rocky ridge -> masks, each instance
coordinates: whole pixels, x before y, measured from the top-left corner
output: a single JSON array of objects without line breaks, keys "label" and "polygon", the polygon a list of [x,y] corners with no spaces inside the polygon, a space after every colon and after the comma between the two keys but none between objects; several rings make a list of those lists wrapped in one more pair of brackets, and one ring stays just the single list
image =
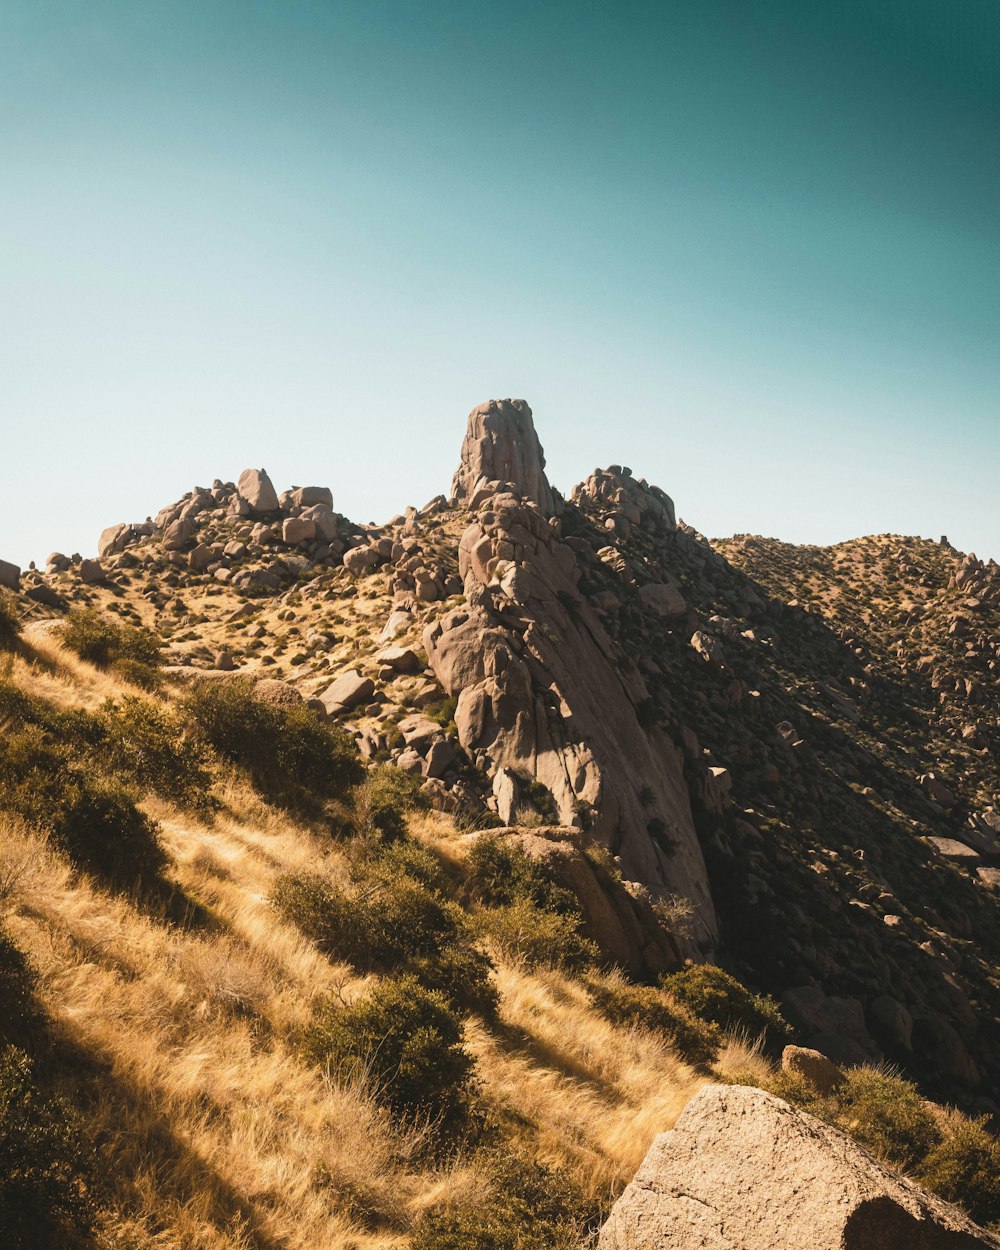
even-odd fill
[{"label": "rocky ridge", "polygon": [[743,538],[712,544],[677,519],[669,497],[620,465],[596,471],[564,500],[550,487],[528,404],[503,399],[473,409],[453,490],[380,526],[361,526],[336,513],[326,487],[275,490],[263,469],[196,489],[141,523],[112,525],[100,537],[97,560],[52,554],[44,571],[0,565],[0,582],[20,590],[26,610],[37,617],[88,604],[153,627],[163,638],[178,680],[253,678],[275,698],[304,698],[353,729],[364,756],[418,773],[429,798],[474,828],[489,823],[561,830],[564,842],[604,846],[620,889],[641,903],[628,940],[631,963],[649,973],[688,955],[723,959],[749,981],[777,995],[805,1041],[844,1063],[889,1058],[939,1094],[990,1110],[998,1094],[1000,803],[997,673],[998,575],[996,566],[920,540],[872,539],[824,552]]}]

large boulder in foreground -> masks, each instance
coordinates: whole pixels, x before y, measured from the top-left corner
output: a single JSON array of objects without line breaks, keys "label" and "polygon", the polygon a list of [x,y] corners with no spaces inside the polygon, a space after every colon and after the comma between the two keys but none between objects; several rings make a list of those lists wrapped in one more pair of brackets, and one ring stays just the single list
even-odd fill
[{"label": "large boulder in foreground", "polygon": [[496,492],[503,487],[513,490],[520,499],[533,501],[545,516],[552,516],[556,510],[556,501],[544,471],[545,461],[543,451],[534,428],[531,409],[524,399],[490,400],[474,408],[470,414],[459,467],[453,478],[452,495],[456,502],[475,509],[480,496]]},{"label": "large boulder in foreground", "polygon": [[673,1130],[657,1137],[634,1179],[616,1203],[599,1237],[599,1250],[972,1250],[977,1247],[1000,1248],[1000,1241],[971,1222],[964,1214],[885,1167],[841,1132],[761,1089],[733,1086],[707,1086],[690,1101]]}]

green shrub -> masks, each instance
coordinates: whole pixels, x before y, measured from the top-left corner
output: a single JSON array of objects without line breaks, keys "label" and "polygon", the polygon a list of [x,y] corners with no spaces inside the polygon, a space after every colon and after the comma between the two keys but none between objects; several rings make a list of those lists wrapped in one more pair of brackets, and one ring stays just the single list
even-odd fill
[{"label": "green shrub", "polygon": [[279,877],[271,900],[277,911],[333,958],[345,960],[361,971],[409,973],[430,989],[440,990],[456,1008],[492,1015],[499,999],[490,977],[492,965],[486,956],[473,947],[462,912],[419,881],[400,873],[397,865],[386,866],[377,863],[349,889],[340,888],[319,874],[289,874]]},{"label": "green shrub", "polygon": [[914,1085],[898,1077],[870,1068],[853,1068],[846,1071],[844,1083],[829,1101],[827,1117],[878,1156],[900,1170],[912,1172],[942,1137],[936,1120]]},{"label": "green shrub", "polygon": [[295,924],[327,953],[350,962],[361,971],[385,971],[399,968],[408,958],[437,955],[444,940],[453,938],[456,931],[455,919],[442,900],[420,883],[402,875],[385,878],[376,877],[350,892],[315,874],[290,874],[278,878],[272,901],[279,912]]},{"label": "green shrub", "polygon": [[1000,1225],[1000,1141],[987,1130],[985,1119],[960,1121],[944,1139],[930,1149],[917,1174],[919,1181],[948,1201],[960,1204],[976,1222],[985,1225]]},{"label": "green shrub", "polygon": [[382,764],[371,770],[360,789],[357,805],[362,827],[367,832],[375,834],[388,843],[405,839],[407,832],[406,813],[424,804],[419,791],[420,780],[414,775],[392,765]]},{"label": "green shrub", "polygon": [[328,1067],[344,1079],[363,1071],[372,1083],[376,1098],[403,1117],[426,1116],[448,1123],[460,1118],[467,1105],[475,1062],[462,1045],[461,1021],[442,993],[426,989],[413,977],[383,982],[368,997],[346,1008],[326,1003],[319,1007],[302,1043],[306,1059]]},{"label": "green shrub", "polygon": [[55,845],[65,852],[75,865],[117,885],[149,881],[160,873],[167,860],[158,841],[156,824],[140,811],[119,783],[101,779],[87,764],[76,764],[67,745],[52,740],[39,725],[28,724],[19,732],[8,732],[0,736],[0,807],[49,833]]},{"label": "green shrub", "polygon": [[495,1018],[499,1003],[499,993],[491,975],[493,966],[488,956],[470,943],[459,940],[444,944],[436,954],[411,958],[405,965],[407,972],[416,977],[426,988],[441,992],[456,1010],[475,1013],[488,1020]]},{"label": "green shrub", "polygon": [[530,856],[509,836],[489,833],[476,839],[468,856],[469,886],[473,898],[487,906],[506,906],[524,900],[529,901],[539,908],[562,914],[579,916],[579,906],[575,895],[569,890],[557,884],[541,864]]},{"label": "green shrub", "polygon": [[12,650],[17,646],[20,639],[21,625],[16,603],[13,596],[4,591],[0,591],[0,650]]},{"label": "green shrub", "polygon": [[159,637],[152,631],[140,626],[133,626],[104,617],[94,609],[83,609],[71,612],[62,631],[63,642],[82,659],[100,668],[109,668],[121,661],[141,665],[148,669],[154,669],[162,663]]},{"label": "green shrub", "polygon": [[138,697],[126,697],[116,703],[108,699],[96,714],[102,737],[99,744],[104,766],[129,777],[143,789],[149,789],[181,805],[204,808],[210,805],[209,792],[213,781],[203,754],[196,743],[187,739],[178,718],[161,706]]},{"label": "green shrub", "polygon": [[529,968],[560,967],[570,971],[577,971],[590,966],[596,961],[598,949],[595,943],[581,934],[579,916],[545,910],[530,900],[522,898],[506,906],[482,909],[471,917],[470,924],[475,934],[493,944],[504,956]]},{"label": "green shrub", "polygon": [[753,993],[722,969],[710,964],[701,964],[664,976],[660,983],[670,994],[703,1021],[708,1021],[725,1030],[742,1030],[754,1038],[762,1035],[766,1049],[770,1051],[780,1050],[791,1038],[790,1028],[782,1016],[777,1003],[767,995]]},{"label": "green shrub", "polygon": [[587,1226],[596,1223],[596,1212],[566,1175],[539,1164],[508,1143],[503,1148],[491,1151],[476,1160],[476,1171],[482,1176],[487,1196],[473,1203],[467,1200],[427,1211],[418,1223],[413,1240],[413,1250],[577,1250],[586,1243]]},{"label": "green shrub", "polygon": [[23,1052],[9,1046],[0,1052],[0,1243],[8,1250],[64,1250],[71,1236],[87,1234],[93,1226],[92,1166],[77,1119],[68,1106],[43,1096],[33,1080],[30,1062]]},{"label": "green shrub", "polygon": [[228,682],[200,682],[187,695],[183,705],[198,735],[225,759],[247,770],[258,789],[267,796],[298,804],[313,796],[341,798],[363,777],[353,738],[343,729],[325,723],[304,703],[287,706],[266,703],[254,697],[252,682],[243,678]]},{"label": "green shrub", "polygon": [[672,998],[666,991],[647,986],[629,984],[622,977],[593,975],[587,979],[587,985],[597,1006],[613,1024],[637,1026],[664,1036],[673,1049],[690,1064],[701,1065],[711,1063],[717,1056],[721,1041],[721,1032],[718,1026],[709,1021],[701,1020],[689,1009]]}]

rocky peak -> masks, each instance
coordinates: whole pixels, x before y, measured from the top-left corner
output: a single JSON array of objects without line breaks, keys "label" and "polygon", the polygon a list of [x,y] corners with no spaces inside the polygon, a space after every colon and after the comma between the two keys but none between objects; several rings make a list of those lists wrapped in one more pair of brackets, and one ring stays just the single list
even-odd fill
[{"label": "rocky peak", "polygon": [[525,501],[533,501],[545,516],[556,515],[560,502],[551,489],[544,471],[545,458],[535,430],[529,405],[522,399],[490,400],[478,406],[469,414],[467,430],[462,448],[460,465],[453,478],[452,493],[454,501],[475,510],[486,498],[505,490]]}]

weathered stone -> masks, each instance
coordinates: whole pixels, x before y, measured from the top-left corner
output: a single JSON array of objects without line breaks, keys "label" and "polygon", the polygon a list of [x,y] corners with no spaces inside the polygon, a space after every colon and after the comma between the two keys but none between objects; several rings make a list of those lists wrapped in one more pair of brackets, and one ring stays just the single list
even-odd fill
[{"label": "weathered stone", "polygon": [[205,543],[199,543],[188,553],[188,562],[193,571],[199,572],[205,569],[214,559],[214,554],[210,546]]},{"label": "weathered stone", "polygon": [[375,657],[376,662],[400,673],[412,674],[418,672],[423,667],[423,663],[418,653],[411,648],[402,646],[393,646],[384,648],[377,653]]},{"label": "weathered stone", "polygon": [[4,560],[0,560],[0,586],[16,591],[20,589],[20,570],[19,566]]},{"label": "weathered stone", "polygon": [[830,1094],[843,1083],[844,1075],[840,1068],[819,1051],[790,1044],[784,1048],[781,1057],[781,1071],[803,1078],[815,1090],[824,1097]]},{"label": "weathered stone", "polygon": [[123,549],[125,544],[124,539],[130,532],[130,527],[122,523],[108,527],[103,530],[98,541],[98,557],[102,559]]},{"label": "weathered stone", "polygon": [[462,451],[461,462],[452,483],[452,495],[455,501],[471,508],[479,495],[493,484],[513,489],[522,499],[534,502],[545,516],[552,516],[556,510],[556,501],[544,472],[544,455],[533,425],[531,409],[523,399],[490,400],[471,411]]},{"label": "weathered stone", "polygon": [[378,551],[373,546],[359,546],[350,549],[344,555],[343,561],[345,567],[352,576],[359,577],[364,575],[376,566],[380,560]]},{"label": "weathered stone", "polygon": [[664,618],[682,617],[687,611],[687,603],[678,586],[665,583],[649,583],[639,588],[638,597],[645,608]]},{"label": "weathered stone", "polygon": [[[692,919],[683,940],[686,954],[703,957],[715,941],[716,925],[701,849],[696,835],[680,753],[657,728],[642,729],[636,710],[650,695],[636,668],[617,661],[610,638],[577,586],[576,554],[536,508],[509,494],[497,494],[463,536],[460,551],[467,605],[448,613],[428,627],[422,637],[431,667],[446,693],[459,696],[456,719],[461,745],[481,757],[493,781],[506,770],[542,783],[553,795],[560,823],[588,830],[621,860],[625,876],[646,883],[654,895],[678,895],[691,901]],[[518,630],[507,623],[509,546],[528,575],[528,622]]]},{"label": "weathered stone", "polygon": [[285,519],[282,526],[282,538],[285,543],[291,545],[314,540],[316,536],[316,523],[311,519],[303,517],[295,517]]},{"label": "weathered stone", "polygon": [[80,562],[79,569],[79,574],[81,581],[85,584],[94,584],[102,582],[106,579],[106,575],[100,561],[95,559],[85,559]]},{"label": "weathered stone", "polygon": [[245,501],[253,513],[264,514],[278,512],[279,502],[274,488],[266,472],[262,469],[245,469],[240,476],[237,489],[241,498]]},{"label": "weathered stone", "polygon": [[[531,829],[501,828],[494,835],[510,839],[531,858],[541,863],[556,882],[572,892],[577,898],[583,919],[581,932],[596,943],[605,962],[625,970],[632,976],[649,979],[678,966],[681,961],[678,944],[658,915],[649,892],[641,884],[621,879],[604,851],[578,830],[553,826],[542,826]],[[471,841],[482,835],[466,835]]]},{"label": "weathered stone", "polygon": [[441,738],[430,743],[424,757],[423,771],[425,777],[435,779],[443,776],[454,761],[455,755],[454,748],[446,738]]},{"label": "weathered stone", "polygon": [[273,705],[289,707],[298,705],[303,702],[303,696],[297,689],[284,681],[272,678],[265,678],[257,681],[254,687],[254,695],[259,701]]},{"label": "weathered stone", "polygon": [[737,1086],[707,1086],[689,1102],[673,1130],[657,1137],[634,1179],[615,1204],[598,1240],[599,1250],[973,1250],[1000,1244],[960,1212],[884,1166],[841,1132],[765,1091]]},{"label": "weathered stone", "polygon": [[331,543],[336,539],[338,531],[338,525],[336,516],[330,507],[323,503],[317,503],[303,510],[299,519],[312,521],[315,526],[315,538],[322,543]]},{"label": "weathered stone", "polygon": [[369,678],[364,677],[356,670],[345,670],[318,696],[328,714],[332,715],[345,710],[353,708],[367,701],[375,689],[374,682]]},{"label": "weathered stone", "polygon": [[790,988],[781,997],[782,1008],[789,1021],[799,1029],[807,1046],[820,1051],[835,1062],[850,1065],[876,1062],[883,1057],[867,1029],[862,1004],[854,998],[827,995],[815,985]]},{"label": "weathered stone", "polygon": [[316,505],[323,505],[332,511],[333,505],[332,493],[329,487],[310,486],[291,489],[289,493],[291,502],[294,506],[306,508]]},{"label": "weathered stone", "polygon": [[189,518],[178,518],[167,525],[163,532],[162,545],[166,551],[180,551],[190,542],[196,530],[193,521]]},{"label": "weathered stone", "polygon": [[981,863],[981,855],[971,847],[955,839],[940,837],[928,837],[927,841],[943,858],[965,867],[975,867]]}]

